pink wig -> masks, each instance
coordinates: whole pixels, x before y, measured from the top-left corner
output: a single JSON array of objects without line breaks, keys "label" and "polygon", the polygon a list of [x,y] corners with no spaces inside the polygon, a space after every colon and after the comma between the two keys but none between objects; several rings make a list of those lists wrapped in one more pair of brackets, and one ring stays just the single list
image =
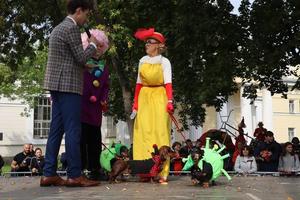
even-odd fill
[{"label": "pink wig", "polygon": [[[101,48],[102,53],[103,53],[107,50],[109,46],[109,42],[107,37],[104,32],[97,29],[91,29],[90,31],[91,35],[93,35],[96,39],[102,43],[102,47]],[[88,37],[86,33],[85,32],[81,34],[82,44],[83,44],[83,48],[86,49],[89,44],[87,38],[88,40]]]}]

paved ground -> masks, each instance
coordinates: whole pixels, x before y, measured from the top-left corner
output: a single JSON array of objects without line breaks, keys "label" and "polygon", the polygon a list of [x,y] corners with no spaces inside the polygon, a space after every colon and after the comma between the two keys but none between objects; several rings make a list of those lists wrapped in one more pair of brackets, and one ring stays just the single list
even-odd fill
[{"label": "paved ground", "polygon": [[63,200],[69,200],[74,199],[79,200],[110,199],[108,200],[123,199],[152,199],[157,200],[170,199],[174,200],[195,199],[218,200],[236,200],[240,199],[247,200],[300,200],[300,177],[274,177],[270,176],[258,177],[233,177],[232,181],[228,182],[226,178],[222,177],[218,180],[217,185],[206,189],[199,186],[195,186],[191,185],[190,176],[171,176],[168,185],[162,185],[150,183],[140,183],[135,180],[116,184],[110,184],[104,181],[99,187],[83,188],[51,187],[43,188],[39,187],[39,177],[28,177],[10,178],[0,177],[0,200]]}]

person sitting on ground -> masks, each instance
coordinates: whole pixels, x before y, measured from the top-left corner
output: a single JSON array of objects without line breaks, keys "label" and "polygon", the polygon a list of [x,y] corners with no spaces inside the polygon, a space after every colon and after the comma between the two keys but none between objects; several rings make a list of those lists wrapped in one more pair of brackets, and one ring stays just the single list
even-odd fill
[{"label": "person sitting on ground", "polygon": [[297,154],[299,158],[300,156],[300,145],[299,138],[297,137],[293,137],[291,143],[292,141],[293,149],[293,153]]},{"label": "person sitting on ground", "polygon": [[31,144],[24,144],[23,151],[23,152],[18,153],[13,159],[11,165],[11,171],[14,172],[28,172],[29,170],[27,159],[29,159],[31,158],[30,145]]},{"label": "person sitting on ground", "polygon": [[30,169],[33,174],[42,175],[43,173],[44,161],[44,157],[43,157],[41,148],[36,148],[35,151],[35,155],[36,156],[32,157],[31,162],[29,166]]},{"label": "person sitting on ground", "polygon": [[256,139],[257,140],[263,142],[265,138],[266,132],[267,134],[267,129],[262,126],[264,126],[263,122],[259,122],[258,124],[258,128],[256,128],[253,134],[253,135]]},{"label": "person sitting on ground", "polygon": [[248,146],[247,145],[243,146],[241,151],[240,154],[241,155],[238,155],[235,162],[234,169],[235,171],[241,174],[246,174],[253,173],[257,171],[257,164],[254,157],[252,153],[252,149]]},{"label": "person sitting on ground", "polygon": [[174,152],[176,156],[171,160],[170,167],[171,171],[175,171],[175,176],[176,175],[179,175],[179,173],[176,173],[176,172],[181,171],[183,166],[182,159],[181,154],[180,156],[181,143],[177,142],[174,142],[172,145],[172,149]]},{"label": "person sitting on ground", "polygon": [[281,151],[281,146],[274,140],[274,136],[273,132],[269,131],[267,131],[264,142],[259,143],[255,148],[254,151],[254,155],[258,164],[258,171],[272,172],[276,172],[278,170],[278,166],[279,158]]},{"label": "person sitting on ground", "polygon": [[279,159],[279,162],[278,171],[286,175],[290,175],[296,172],[300,171],[300,169],[299,158],[297,154],[294,154],[293,150],[293,146],[291,142],[286,142],[284,145],[284,147],[283,152]]}]

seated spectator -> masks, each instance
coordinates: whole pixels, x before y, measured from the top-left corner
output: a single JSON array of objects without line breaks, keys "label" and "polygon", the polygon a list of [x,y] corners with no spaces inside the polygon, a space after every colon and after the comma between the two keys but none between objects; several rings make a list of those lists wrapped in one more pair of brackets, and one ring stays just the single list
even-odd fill
[{"label": "seated spectator", "polygon": [[35,156],[35,152],[34,147],[32,143],[28,144],[30,145],[30,151],[31,157],[34,157]]},{"label": "seated spectator", "polygon": [[273,132],[269,131],[267,131],[264,142],[260,142],[255,148],[254,153],[258,166],[258,171],[276,172],[278,170],[278,166],[279,158],[281,151],[281,146],[274,140],[274,136]]},{"label": "seated spectator", "polygon": [[236,147],[232,157],[232,162],[234,165],[237,158],[241,153],[242,149],[246,144],[245,144],[242,142],[237,142],[236,145]]},{"label": "seated spectator", "polygon": [[0,156],[0,175],[2,171],[2,167],[4,166],[4,161],[1,155]]},{"label": "seated spectator", "polygon": [[193,144],[191,140],[189,139],[188,139],[185,141],[186,145],[181,148],[180,151],[180,155],[182,155],[182,157],[186,157],[184,158],[188,157],[188,156],[193,148]]},{"label": "seated spectator", "polygon": [[288,142],[284,144],[284,147],[283,152],[279,159],[279,162],[278,171],[282,172],[283,174],[287,174],[287,175],[300,171],[300,169],[299,158],[297,154],[294,154],[293,150],[293,146],[291,142]]},{"label": "seated spectator", "polygon": [[257,164],[254,157],[252,153],[252,149],[250,147],[246,145],[247,146],[242,147],[242,151],[241,152],[239,156],[238,154],[236,161],[235,160],[234,170],[239,173],[243,174],[247,174],[252,173],[257,171]]},{"label": "seated spectator", "polygon": [[204,148],[204,146],[202,146],[201,140],[199,139],[197,139],[195,143],[194,147],[200,149],[203,147]]},{"label": "seated spectator", "polygon": [[42,175],[43,173],[44,162],[44,157],[42,155],[42,150],[40,148],[36,148],[35,150],[35,154],[34,158],[33,156],[29,165],[29,167],[32,173],[39,175]]},{"label": "seated spectator", "polygon": [[[172,145],[172,148],[174,152],[176,155],[171,161],[170,165],[171,171],[181,171],[183,167],[182,158],[180,154],[181,145],[182,144],[178,142],[174,142]],[[180,173],[174,173],[177,175]]]},{"label": "seated spectator", "polygon": [[14,172],[28,172],[29,170],[28,162],[29,164],[30,162],[29,160],[31,159],[30,146],[29,144],[25,144],[23,148],[23,152],[18,153],[13,159],[12,163],[11,164],[11,171]]},{"label": "seated spectator", "polygon": [[300,145],[299,138],[297,137],[293,137],[291,143],[292,141],[293,149],[293,153],[297,154],[299,158],[300,156]]},{"label": "seated spectator", "polygon": [[263,142],[265,138],[266,132],[267,134],[267,129],[262,126],[264,126],[263,122],[259,122],[258,124],[258,128],[256,128],[253,134],[253,135],[256,139],[257,140]]}]

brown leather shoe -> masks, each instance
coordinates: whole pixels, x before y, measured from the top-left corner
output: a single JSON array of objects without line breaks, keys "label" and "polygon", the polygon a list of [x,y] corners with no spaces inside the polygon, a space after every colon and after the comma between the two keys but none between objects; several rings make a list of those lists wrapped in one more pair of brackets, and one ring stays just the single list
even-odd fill
[{"label": "brown leather shoe", "polygon": [[97,181],[90,180],[83,176],[81,176],[77,178],[68,178],[66,184],[66,186],[71,187],[87,187],[96,186],[100,184],[100,183],[101,182]]},{"label": "brown leather shoe", "polygon": [[45,176],[41,177],[40,181],[40,185],[41,187],[54,186],[65,186],[66,184],[66,180],[62,179],[60,176],[44,177]]}]

